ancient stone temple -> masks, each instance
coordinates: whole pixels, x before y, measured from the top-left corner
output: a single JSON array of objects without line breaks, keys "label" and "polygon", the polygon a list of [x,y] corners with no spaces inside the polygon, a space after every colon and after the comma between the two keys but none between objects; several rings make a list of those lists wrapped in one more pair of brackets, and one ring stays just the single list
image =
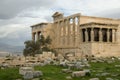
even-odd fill
[{"label": "ancient stone temple", "polygon": [[97,57],[104,56],[102,57],[116,56],[120,56],[120,20],[118,19],[103,18],[99,17],[86,16],[82,15],[79,13],[75,14],[65,17],[64,16],[62,13],[57,12],[52,15],[53,19],[53,23],[41,23],[31,26],[32,30],[32,38],[33,40],[37,40],[39,39],[41,34],[45,35],[43,36],[47,36],[49,35],[51,37],[52,41],[51,47],[55,49],[59,54],[65,55],[69,53],[74,53],[75,56],[80,57],[82,56],[80,55],[93,55]]}]

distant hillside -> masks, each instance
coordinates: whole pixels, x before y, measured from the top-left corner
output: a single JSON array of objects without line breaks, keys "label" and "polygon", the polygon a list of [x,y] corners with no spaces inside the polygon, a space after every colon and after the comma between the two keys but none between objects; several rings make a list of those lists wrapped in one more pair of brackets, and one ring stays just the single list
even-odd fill
[{"label": "distant hillside", "polygon": [[23,51],[24,47],[25,46],[14,46],[3,43],[0,43],[0,51],[3,51],[13,53],[18,53]]}]

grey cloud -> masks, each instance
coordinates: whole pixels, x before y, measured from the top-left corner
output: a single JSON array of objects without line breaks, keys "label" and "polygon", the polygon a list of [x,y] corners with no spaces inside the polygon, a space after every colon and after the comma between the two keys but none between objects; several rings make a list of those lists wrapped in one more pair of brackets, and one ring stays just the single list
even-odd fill
[{"label": "grey cloud", "polygon": [[13,19],[1,19],[0,22],[0,27],[4,27],[4,25],[9,25],[11,23],[17,23],[17,21]]},{"label": "grey cloud", "polygon": [[51,0],[1,0],[0,3],[0,7],[1,5],[0,10],[0,19],[9,19],[14,17],[19,13],[27,9],[35,7],[49,7],[55,2]]},{"label": "grey cloud", "polygon": [[97,16],[102,17],[111,18],[120,19],[120,8],[116,8],[112,9],[106,10],[93,14],[93,16]]},{"label": "grey cloud", "polygon": [[[35,11],[37,14],[38,9],[37,8],[33,10],[33,9],[28,10],[23,12],[24,13],[19,14],[18,17],[19,17],[26,18],[24,17],[33,18],[40,18],[40,16],[34,14]],[[40,9],[39,8],[39,10],[40,10]]]},{"label": "grey cloud", "polygon": [[[4,43],[15,46],[21,46],[22,45],[23,46],[25,41],[27,40],[31,40],[31,38],[30,27],[27,29],[22,29],[18,31],[11,33],[5,37],[1,38],[0,39],[0,43]],[[16,38],[16,36],[17,36],[17,37]]]},{"label": "grey cloud", "polygon": [[52,22],[52,17],[50,16],[46,16],[44,17],[46,21],[51,22]]},{"label": "grey cloud", "polygon": [[115,9],[105,12],[107,13],[102,15],[106,17],[113,18],[120,19],[120,8],[119,9]]}]

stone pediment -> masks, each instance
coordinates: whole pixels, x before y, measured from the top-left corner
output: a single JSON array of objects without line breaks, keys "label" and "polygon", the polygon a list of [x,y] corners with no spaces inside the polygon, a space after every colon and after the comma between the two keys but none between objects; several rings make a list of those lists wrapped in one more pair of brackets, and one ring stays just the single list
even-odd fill
[{"label": "stone pediment", "polygon": [[55,12],[52,17],[53,17],[54,21],[58,20],[63,18],[63,14],[59,12]]},{"label": "stone pediment", "polygon": [[52,17],[57,17],[55,16],[63,15],[63,14],[59,12],[55,12]]}]

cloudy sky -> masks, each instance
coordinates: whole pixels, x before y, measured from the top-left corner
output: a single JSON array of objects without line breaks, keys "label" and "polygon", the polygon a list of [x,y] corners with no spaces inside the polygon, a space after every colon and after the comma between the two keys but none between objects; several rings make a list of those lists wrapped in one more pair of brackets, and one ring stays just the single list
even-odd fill
[{"label": "cloudy sky", "polygon": [[105,17],[114,18],[120,18],[120,0],[0,0],[0,43],[5,43],[10,45],[19,46],[24,45],[24,41],[32,39],[31,38],[31,30],[30,26],[37,23],[43,22],[52,21],[52,17],[51,16],[54,12],[59,11],[63,13],[64,13],[65,16],[70,15],[76,13],[80,13],[84,15],[93,16]]}]

